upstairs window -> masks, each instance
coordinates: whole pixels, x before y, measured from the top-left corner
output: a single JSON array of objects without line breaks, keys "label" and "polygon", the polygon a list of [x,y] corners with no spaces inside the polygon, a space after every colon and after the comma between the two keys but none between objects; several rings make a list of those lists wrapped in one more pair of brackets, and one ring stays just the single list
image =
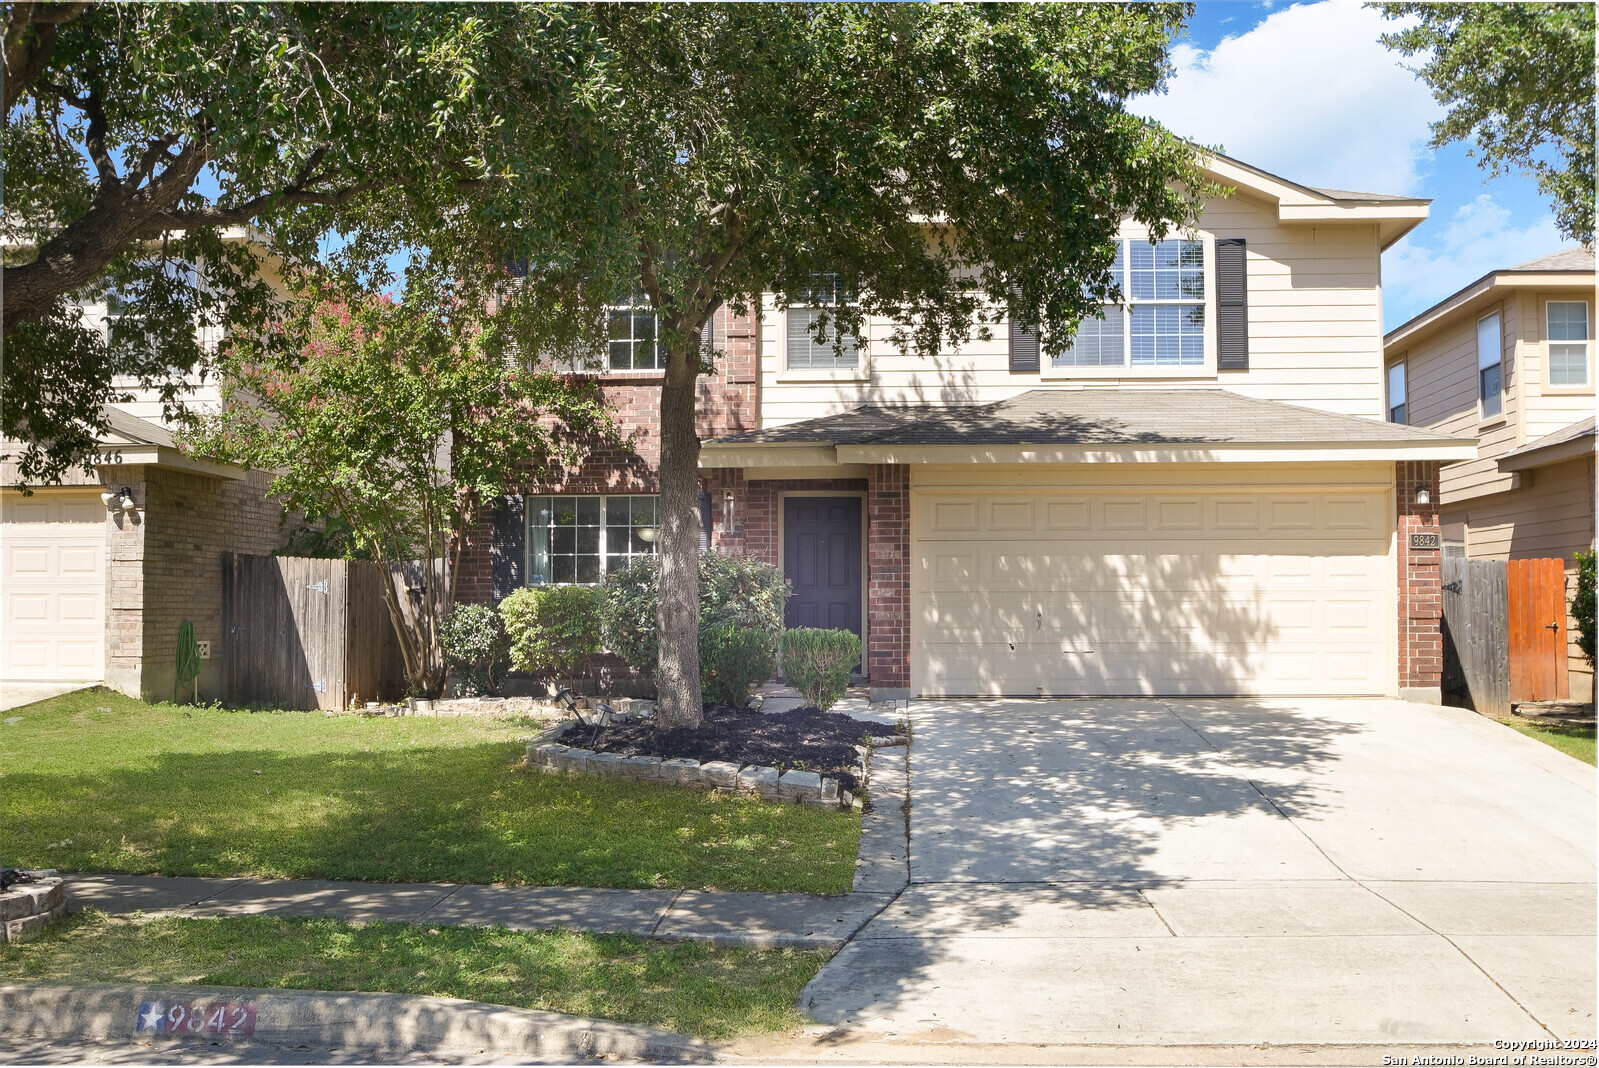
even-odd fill
[{"label": "upstairs window", "polygon": [[[859,368],[858,338],[854,335],[837,331],[833,309],[855,305],[855,294],[844,287],[837,275],[820,275],[800,305],[790,306],[786,313],[786,366],[792,370],[846,370]],[[818,337],[817,324],[825,314],[829,324]]]},{"label": "upstairs window", "polygon": [[613,370],[662,370],[665,365],[657,334],[655,312],[647,297],[641,294],[632,294],[607,307],[608,345],[608,367]]},{"label": "upstairs window", "polygon": [[1123,294],[1123,303],[1103,305],[1103,318],[1085,318],[1073,343],[1051,359],[1055,367],[1199,367],[1205,364],[1205,267],[1203,242],[1173,238],[1154,244],[1138,239],[1121,240],[1110,273]]},{"label": "upstairs window", "polygon": [[1581,387],[1589,385],[1589,344],[1591,336],[1587,301],[1550,301],[1547,305],[1548,381],[1550,386]]},{"label": "upstairs window", "polygon": [[1481,409],[1481,418],[1486,419],[1501,415],[1503,410],[1502,338],[1501,318],[1497,312],[1478,320],[1477,328],[1478,372]]},{"label": "upstairs window", "polygon": [[1407,424],[1407,364],[1403,360],[1388,367],[1388,418],[1391,423]]}]

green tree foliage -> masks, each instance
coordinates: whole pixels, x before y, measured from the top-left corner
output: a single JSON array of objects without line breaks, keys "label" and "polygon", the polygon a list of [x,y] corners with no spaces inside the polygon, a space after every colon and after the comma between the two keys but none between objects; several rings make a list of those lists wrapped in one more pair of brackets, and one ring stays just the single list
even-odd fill
[{"label": "green tree foliage", "polygon": [[220,353],[224,410],[197,420],[185,439],[189,446],[219,459],[277,473],[271,488],[291,508],[343,520],[359,550],[403,577],[404,596],[392,581],[383,585],[412,686],[431,697],[443,686],[445,667],[438,630],[454,601],[456,576],[467,529],[512,479],[578,463],[589,443],[609,441],[611,422],[592,386],[548,372],[523,370],[506,352],[506,338],[496,317],[421,271],[410,274],[403,301],[350,291],[330,281],[307,285],[288,307],[285,320],[235,340]]},{"label": "green tree foliage", "polygon": [[[117,375],[160,390],[170,408],[180,402],[186,373],[207,363],[198,330],[247,324],[270,293],[260,280],[263,258],[238,239],[244,226],[281,256],[307,258],[336,223],[353,237],[344,259],[371,266],[392,246],[393,188],[404,186],[410,201],[455,200],[483,176],[469,164],[474,140],[457,102],[472,95],[472,73],[459,59],[486,30],[470,6],[380,3],[64,3],[18,0],[5,13],[5,80],[4,435],[27,443],[21,464],[24,479],[49,481],[84,459],[105,427],[102,405],[128,399]],[[118,314],[110,330],[77,314],[77,306],[111,294]]]},{"label": "green tree foliage", "polygon": [[1416,70],[1450,111],[1433,126],[1433,148],[1469,139],[1480,162],[1496,176],[1516,168],[1536,176],[1541,190],[1554,206],[1557,224],[1565,236],[1590,245],[1594,238],[1595,140],[1595,5],[1589,2],[1569,3],[1392,2],[1372,4],[1388,19],[1413,19],[1415,24],[1382,37],[1385,46],[1424,60]]},{"label": "green tree foliage", "polygon": [[498,612],[491,606],[480,604],[457,604],[447,614],[440,629],[441,645],[447,666],[457,669],[469,695],[497,695],[506,670],[510,663],[511,643],[505,623]]},{"label": "green tree foliage", "polygon": [[727,625],[701,628],[700,651],[703,696],[708,703],[747,707],[754,687],[772,677],[776,654],[776,634],[764,630]]},{"label": "green tree foliage", "polygon": [[595,586],[556,586],[525,587],[512,592],[498,606],[512,640],[512,663],[517,670],[547,677],[592,678],[594,657],[601,651],[601,593]]},{"label": "green tree foliage", "polygon": [[1596,555],[1592,552],[1577,552],[1576,557],[1578,565],[1578,580],[1575,592],[1570,602],[1570,610],[1577,625],[1579,648],[1591,668],[1595,666],[1596,641],[1599,637],[1599,622],[1596,618]]},{"label": "green tree foliage", "polygon": [[427,220],[434,254],[527,256],[529,275],[510,303],[531,352],[600,352],[606,303],[640,291],[656,311],[665,365],[660,404],[661,567],[658,678],[664,722],[693,724],[700,715],[696,397],[702,326],[720,305],[749,310],[769,290],[781,305],[815,303],[819,290],[838,297],[814,326],[819,340],[858,329],[867,314],[900,324],[890,344],[926,354],[961,345],[1011,315],[1036,325],[1045,347],[1059,345],[1111,293],[1115,235],[1126,218],[1160,236],[1194,218],[1203,191],[1191,145],[1125,110],[1130,97],[1160,89],[1169,71],[1168,46],[1190,8],[1182,4],[707,4],[526,5],[499,9],[492,41],[470,61],[494,122],[483,122],[483,168],[493,179],[475,212]]}]

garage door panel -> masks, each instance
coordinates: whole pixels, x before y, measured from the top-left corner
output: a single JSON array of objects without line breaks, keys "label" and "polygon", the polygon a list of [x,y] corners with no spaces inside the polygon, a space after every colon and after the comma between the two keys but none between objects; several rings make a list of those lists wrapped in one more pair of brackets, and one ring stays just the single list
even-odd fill
[{"label": "garage door panel", "polygon": [[9,491],[0,496],[0,538],[4,551],[0,555],[0,616],[5,631],[0,636],[0,664],[8,679],[19,681],[100,681],[103,677],[105,630],[106,509],[95,489],[62,492],[42,490],[27,499]]},{"label": "garage door panel", "polygon": [[913,674],[921,694],[1362,694],[1391,692],[1393,567],[1390,490],[1256,491],[1073,494],[916,494],[917,550],[913,576]]}]

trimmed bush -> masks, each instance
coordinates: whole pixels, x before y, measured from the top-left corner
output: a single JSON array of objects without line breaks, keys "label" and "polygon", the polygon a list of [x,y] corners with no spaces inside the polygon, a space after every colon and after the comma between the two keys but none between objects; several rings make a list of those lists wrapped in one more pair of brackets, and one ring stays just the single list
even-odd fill
[{"label": "trimmed bush", "polygon": [[[791,588],[778,568],[754,559],[703,552],[700,557],[701,645],[703,654],[706,633],[730,627],[757,630],[773,636],[781,631],[784,610]],[[657,629],[659,564],[655,557],[645,557],[607,575],[602,589],[601,636],[605,646],[637,670],[654,671],[658,657]]]},{"label": "trimmed bush", "polygon": [[704,699],[709,703],[731,705],[742,708],[747,706],[752,688],[771,677],[775,660],[775,635],[764,630],[731,625],[723,627],[702,628],[700,636],[700,667]]},{"label": "trimmed bush", "polygon": [[510,640],[500,615],[491,606],[479,604],[456,604],[440,626],[440,641],[447,665],[457,670],[469,695],[496,695],[509,664]]},{"label": "trimmed bush", "polygon": [[593,658],[601,650],[600,623],[601,593],[596,587],[576,585],[553,585],[518,589],[500,603],[500,611],[510,636],[511,662],[516,669],[545,677],[589,678],[593,673]]},{"label": "trimmed bush", "polygon": [[781,671],[787,683],[799,691],[806,703],[825,711],[833,706],[847,689],[854,667],[860,662],[862,650],[861,639],[850,631],[813,628],[797,628],[783,633],[780,657]]},{"label": "trimmed bush", "polygon": [[1576,624],[1579,648],[1591,668],[1595,666],[1596,648],[1596,639],[1599,635],[1599,626],[1596,622],[1596,554],[1591,552],[1578,552],[1575,557],[1578,564],[1578,577],[1575,593],[1570,602],[1570,610]]}]

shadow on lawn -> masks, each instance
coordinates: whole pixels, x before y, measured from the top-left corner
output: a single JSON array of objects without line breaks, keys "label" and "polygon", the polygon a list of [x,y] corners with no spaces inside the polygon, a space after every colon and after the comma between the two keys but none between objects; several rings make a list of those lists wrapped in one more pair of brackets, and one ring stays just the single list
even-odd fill
[{"label": "shadow on lawn", "polygon": [[6,774],[0,800],[0,855],[21,865],[150,874],[231,875],[388,881],[454,881],[626,887],[703,886],[738,889],[836,889],[853,871],[855,838],[847,815],[717,797],[685,789],[605,779],[572,779],[532,773],[520,768],[521,744],[497,742],[468,746],[419,748],[403,751],[296,754],[256,749],[206,753],[158,753],[134,767]]}]

